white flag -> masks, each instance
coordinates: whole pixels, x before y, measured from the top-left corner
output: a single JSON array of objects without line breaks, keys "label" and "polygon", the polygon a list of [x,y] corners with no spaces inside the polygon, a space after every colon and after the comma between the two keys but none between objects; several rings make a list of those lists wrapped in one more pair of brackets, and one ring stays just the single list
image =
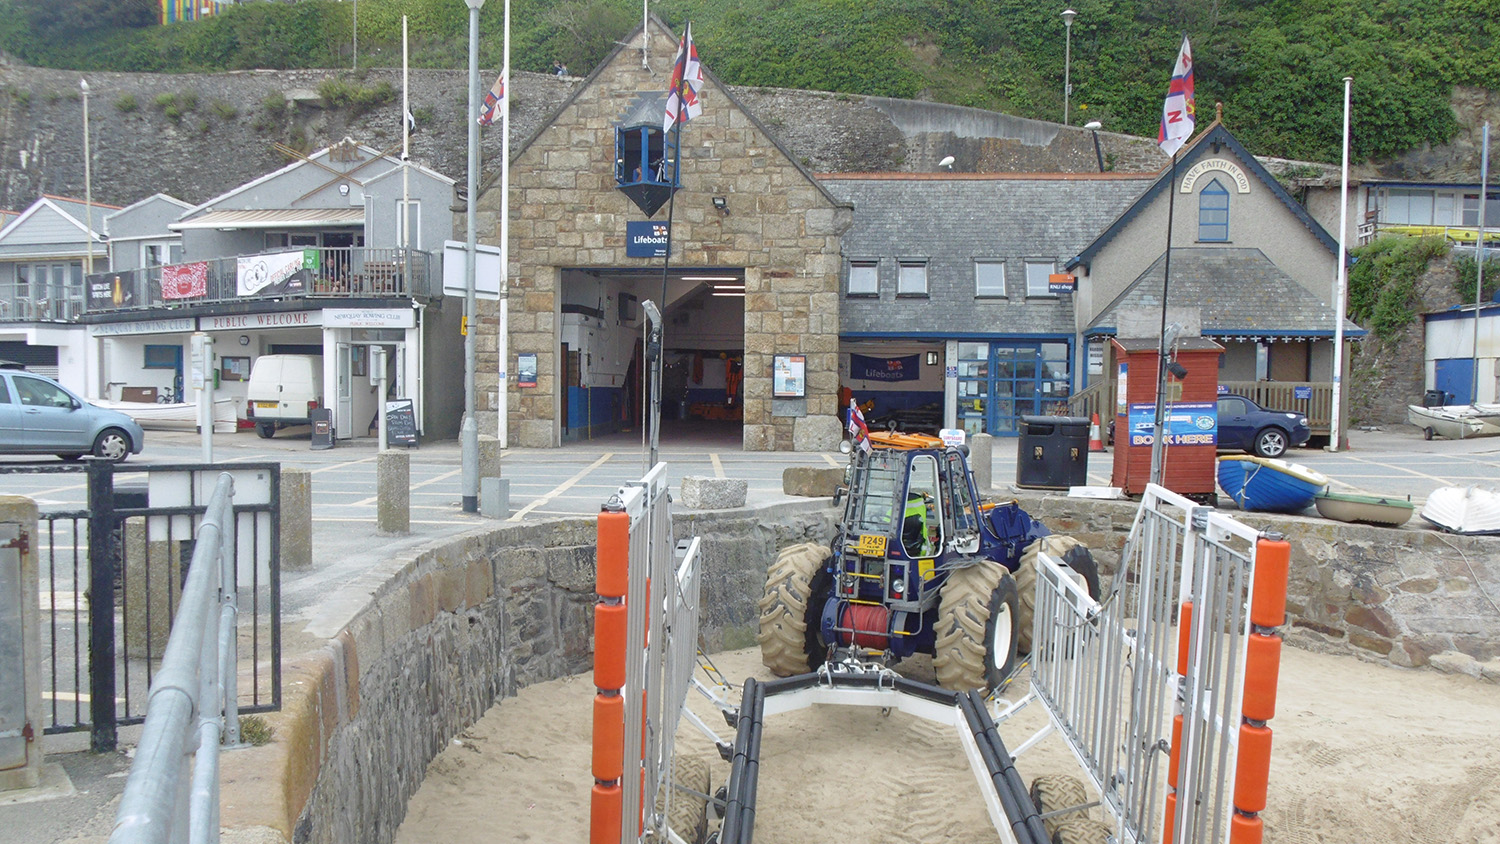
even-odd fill
[{"label": "white flag", "polygon": [[1163,113],[1159,131],[1158,144],[1167,155],[1174,155],[1192,135],[1195,123],[1194,82],[1192,57],[1189,42],[1185,36],[1175,64],[1167,96],[1164,102]]}]

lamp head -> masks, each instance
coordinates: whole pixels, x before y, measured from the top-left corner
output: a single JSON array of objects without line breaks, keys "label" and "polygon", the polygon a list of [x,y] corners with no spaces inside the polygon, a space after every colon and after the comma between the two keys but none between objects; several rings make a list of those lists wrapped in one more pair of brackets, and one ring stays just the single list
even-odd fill
[{"label": "lamp head", "polygon": [[1096,131],[1102,128],[1102,123],[1099,121],[1091,121],[1086,123],[1083,128]]},{"label": "lamp head", "polygon": [[1070,27],[1077,13],[1070,8],[1065,10],[1061,13],[1066,27]]},{"label": "lamp head", "polygon": [[939,166],[947,169],[951,171],[954,163],[955,163],[955,159],[952,155],[944,157],[939,163]]},{"label": "lamp head", "polygon": [[82,93],[86,95],[90,92],[90,87],[85,78],[80,78],[80,88]]}]

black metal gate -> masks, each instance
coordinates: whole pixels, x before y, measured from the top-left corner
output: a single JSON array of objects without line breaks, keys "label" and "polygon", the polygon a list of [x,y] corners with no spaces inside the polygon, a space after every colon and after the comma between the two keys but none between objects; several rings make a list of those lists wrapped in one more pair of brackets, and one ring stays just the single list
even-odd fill
[{"label": "black metal gate", "polygon": [[40,576],[43,693],[49,734],[89,730],[94,751],[114,749],[118,726],[143,722],[148,689],[161,658],[192,555],[194,537],[215,479],[224,470],[237,476],[235,568],[240,597],[241,672],[249,677],[238,686],[241,714],[276,710],[281,705],[280,566],[280,466],[274,463],[127,465],[86,458],[84,465],[0,465],[6,492],[34,498],[40,510],[35,545]]}]

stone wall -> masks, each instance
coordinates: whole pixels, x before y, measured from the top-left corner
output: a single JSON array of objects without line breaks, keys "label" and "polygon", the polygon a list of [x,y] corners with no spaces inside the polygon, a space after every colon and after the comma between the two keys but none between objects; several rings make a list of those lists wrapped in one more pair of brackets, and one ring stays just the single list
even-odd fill
[{"label": "stone wall", "polygon": [[[744,272],[744,447],[748,450],[830,449],[840,437],[836,405],[839,320],[840,236],[852,220],[852,211],[829,196],[725,90],[708,82],[702,95],[703,113],[682,128],[682,162],[672,221],[672,265]],[[641,68],[638,52],[623,51],[601,66],[515,158],[511,170],[509,308],[510,357],[504,369],[512,373],[516,353],[537,354],[537,386],[521,390],[508,383],[511,445],[548,448],[559,444],[559,320],[564,269],[653,270],[660,260],[626,256],[625,223],[648,216],[618,189],[615,176],[616,125],[643,102],[659,96],[675,48],[671,34],[653,30],[652,69]],[[770,397],[772,354],[782,351],[807,355],[806,417],[773,417]],[[494,337],[498,329],[494,303],[485,303],[476,343],[479,373],[498,373]],[[500,192],[492,189],[481,195],[476,210],[483,243],[499,243]],[[487,410],[497,410],[498,376],[488,375],[476,385]],[[710,202],[714,196],[728,199],[723,214]],[[651,218],[666,220],[665,208]],[[670,302],[661,308],[671,318]]]},{"label": "stone wall", "polygon": [[[1281,532],[1291,543],[1291,573],[1288,596],[1289,642],[1314,649],[1349,654],[1402,667],[1432,667],[1500,680],[1500,610],[1494,599],[1500,595],[1500,538],[1449,535],[1420,527],[1389,528],[1343,523],[1318,518],[1235,512],[1233,516],[1259,530]],[[1057,532],[1072,534],[1093,548],[1104,572],[1115,572],[1137,505],[1133,502],[1112,502],[1026,494],[1021,506]]]},{"label": "stone wall", "polygon": [[[591,669],[595,521],[572,519],[479,531],[423,550],[367,595],[350,587],[353,610],[330,625],[339,632],[318,648],[285,661],[283,710],[268,716],[277,737],[271,744],[223,756],[223,823],[226,841],[362,842],[372,844],[392,841],[429,762],[456,734],[523,686]],[[834,510],[797,503],[750,511],[679,514],[674,525],[677,536],[702,535],[704,582],[702,630],[711,650],[752,645],[765,569],[780,547],[806,540],[829,541]],[[335,595],[329,606],[349,606],[344,595]]]}]

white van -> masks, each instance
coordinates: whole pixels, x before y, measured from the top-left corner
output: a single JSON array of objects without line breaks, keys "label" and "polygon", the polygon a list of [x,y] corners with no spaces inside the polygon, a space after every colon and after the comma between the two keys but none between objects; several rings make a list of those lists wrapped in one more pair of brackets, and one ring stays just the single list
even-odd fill
[{"label": "white van", "polygon": [[263,355],[255,360],[247,386],[246,403],[246,417],[254,422],[260,437],[271,438],[277,429],[289,426],[310,424],[310,411],[324,406],[323,399],[322,357],[307,355],[273,355]]}]

